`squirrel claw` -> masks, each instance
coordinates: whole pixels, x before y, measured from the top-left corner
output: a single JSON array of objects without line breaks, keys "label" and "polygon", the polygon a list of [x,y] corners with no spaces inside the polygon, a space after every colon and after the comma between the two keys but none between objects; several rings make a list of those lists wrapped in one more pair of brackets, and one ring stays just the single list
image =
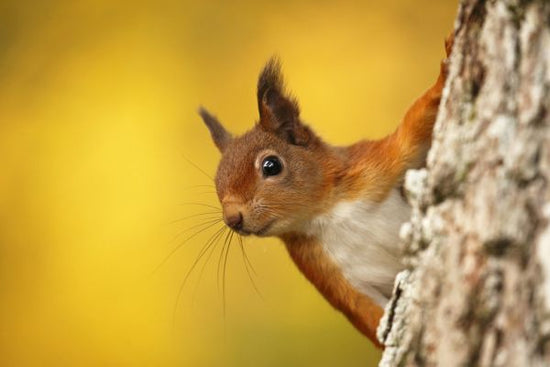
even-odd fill
[{"label": "squirrel claw", "polygon": [[446,55],[447,59],[450,55],[454,44],[454,31],[450,33],[445,40],[445,47]]},{"label": "squirrel claw", "polygon": [[444,44],[445,42],[445,47],[446,57],[441,62],[441,68],[440,75],[442,80],[445,80],[448,74],[448,69],[449,59],[454,43],[454,32],[451,32],[446,38]]}]

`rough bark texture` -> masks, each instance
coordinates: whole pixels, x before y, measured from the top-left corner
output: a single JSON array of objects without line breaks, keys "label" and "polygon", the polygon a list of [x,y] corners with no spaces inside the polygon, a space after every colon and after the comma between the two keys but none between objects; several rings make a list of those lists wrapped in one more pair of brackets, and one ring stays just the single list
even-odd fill
[{"label": "rough bark texture", "polygon": [[395,291],[378,331],[379,339],[387,346],[380,366],[550,366],[550,42],[550,1],[462,0],[455,27],[455,43],[450,62],[450,72],[434,133],[434,141],[428,159],[427,169],[407,173],[406,185],[413,208],[412,220],[402,227],[409,268],[398,276]]}]

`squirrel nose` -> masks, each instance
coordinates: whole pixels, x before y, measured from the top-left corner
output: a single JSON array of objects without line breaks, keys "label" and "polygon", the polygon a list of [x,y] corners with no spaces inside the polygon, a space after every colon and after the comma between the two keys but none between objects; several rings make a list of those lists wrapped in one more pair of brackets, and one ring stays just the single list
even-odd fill
[{"label": "squirrel nose", "polygon": [[226,215],[224,219],[226,224],[231,228],[234,230],[241,230],[243,226],[243,217],[241,212],[237,210],[237,212]]}]

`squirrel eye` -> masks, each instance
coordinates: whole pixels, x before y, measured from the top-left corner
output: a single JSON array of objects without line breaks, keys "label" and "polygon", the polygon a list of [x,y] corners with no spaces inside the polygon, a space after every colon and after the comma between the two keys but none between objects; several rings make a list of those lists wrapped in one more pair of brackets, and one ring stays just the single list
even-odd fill
[{"label": "squirrel eye", "polygon": [[263,160],[262,165],[262,172],[264,176],[265,177],[278,175],[282,170],[282,165],[279,159],[275,156],[268,156]]}]

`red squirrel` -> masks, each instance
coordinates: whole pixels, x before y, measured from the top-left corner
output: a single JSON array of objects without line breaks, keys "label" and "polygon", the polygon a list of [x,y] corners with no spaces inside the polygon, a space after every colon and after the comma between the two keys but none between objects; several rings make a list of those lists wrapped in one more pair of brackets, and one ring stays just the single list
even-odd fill
[{"label": "red squirrel", "polygon": [[[292,259],[305,276],[335,308],[343,312],[355,327],[380,348],[375,332],[385,306],[391,295],[395,276],[403,267],[401,261],[399,233],[400,225],[409,218],[410,209],[402,194],[402,182],[406,170],[423,166],[431,142],[432,132],[446,76],[446,59],[442,63],[438,79],[409,109],[399,127],[391,135],[376,141],[365,140],[343,147],[329,145],[301,120],[298,102],[286,92],[278,61],[273,58],[265,66],[259,77],[256,93],[260,119],[251,130],[240,136],[233,137],[212,114],[201,108],[199,112],[222,156],[215,177],[216,191],[223,209],[223,218],[227,226],[241,235],[272,236],[279,237],[284,243]],[[447,57],[450,51],[452,40],[450,36],[446,42]]]}]

